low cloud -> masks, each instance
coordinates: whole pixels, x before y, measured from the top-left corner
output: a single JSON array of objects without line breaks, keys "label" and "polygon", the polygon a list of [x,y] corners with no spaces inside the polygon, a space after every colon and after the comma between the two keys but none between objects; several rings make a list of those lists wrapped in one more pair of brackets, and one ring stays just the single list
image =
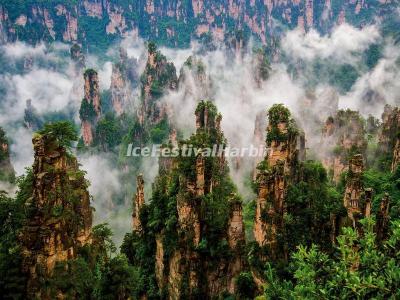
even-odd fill
[{"label": "low cloud", "polygon": [[364,115],[372,114],[376,117],[380,117],[385,104],[399,105],[400,101],[400,66],[398,62],[400,57],[400,47],[390,44],[384,48],[383,56],[372,70],[359,77],[350,92],[340,98],[340,108],[349,108],[360,111]]},{"label": "low cloud", "polygon": [[[160,49],[167,59],[174,62],[178,75],[183,64],[190,55],[195,54],[204,62],[207,75],[212,81],[212,88],[205,93],[203,87],[192,88],[199,83],[194,78],[190,78],[180,86],[179,90],[166,94],[160,101],[168,105],[172,112],[172,123],[187,137],[195,131],[195,109],[198,103],[205,95],[213,100],[222,115],[222,128],[229,144],[233,147],[246,147],[252,143],[256,117],[260,112],[264,112],[275,103],[282,103],[291,109],[292,113],[306,131],[308,147],[319,140],[321,122],[327,112],[328,105],[336,101],[337,90],[325,82],[318,83],[312,92],[316,98],[311,105],[305,107],[304,100],[308,93],[306,76],[302,74],[296,77],[292,76],[284,62],[272,64],[272,70],[269,79],[257,86],[253,77],[251,49],[247,49],[246,53],[242,59],[234,60],[222,49],[206,53],[197,53],[197,48],[194,44],[191,49],[180,50],[165,48]],[[30,131],[22,127],[22,123],[26,100],[30,99],[40,113],[59,111],[72,106],[77,116],[82,95],[82,79],[75,80],[70,63],[68,60],[65,67],[58,69],[52,69],[35,66],[22,74],[3,74],[1,78],[6,92],[0,104],[1,115],[0,125],[4,126],[13,141],[11,145],[12,161],[18,174],[22,174],[25,167],[32,165],[33,157]],[[288,32],[282,42],[282,48],[289,60],[302,60],[307,63],[320,59],[324,59],[342,64],[358,62],[362,54],[372,43],[381,42],[377,26],[367,26],[360,30],[345,24],[337,27],[329,36],[322,36],[314,31],[304,34],[297,31]],[[93,197],[93,205],[96,209],[95,223],[108,222],[116,234],[115,241],[119,243],[125,233],[131,230],[131,194],[125,199],[116,199],[126,190],[121,179],[123,173],[108,155],[79,156],[83,169],[87,171],[87,178],[91,183],[89,190]],[[349,92],[339,98],[339,107],[361,110],[364,114],[373,113],[378,116],[385,103],[398,104],[400,91],[398,62],[398,46],[387,45],[382,58],[372,70],[363,72]],[[242,194],[249,200],[253,197],[245,183],[254,167],[254,161],[230,161],[232,175]],[[132,37],[122,40],[122,46],[127,49],[128,56],[138,60],[137,71],[140,75],[144,68],[147,54],[144,40]],[[43,45],[32,47],[17,43],[3,48],[10,61],[23,58],[27,55],[42,56],[51,55]],[[101,90],[109,89],[112,67],[112,62],[100,62],[98,58],[92,56],[87,58],[87,66],[98,69]],[[146,182],[146,201],[152,196],[149,186],[158,172],[158,165],[156,160],[144,160],[138,171],[142,171]],[[138,101],[137,90],[132,90],[137,105],[132,105],[131,113],[135,114]],[[119,54],[116,46],[109,53]],[[132,177],[131,184],[133,190],[136,179]],[[304,116],[304,110],[310,111],[310,115]],[[375,101],[367,102],[368,96]],[[383,99],[382,103],[375,100]]]},{"label": "low cloud", "polygon": [[331,34],[323,36],[319,34],[316,30],[311,30],[307,33],[304,33],[299,30],[288,31],[282,42],[282,47],[283,51],[292,58],[297,58],[309,61],[313,60],[317,58],[327,59],[329,58],[337,60],[342,63],[351,62],[356,58],[357,54],[367,49],[372,44],[376,42],[381,38],[377,26],[372,25],[359,29],[345,23],[335,28]]},{"label": "low cloud", "polygon": [[125,206],[125,203],[119,203],[117,197],[120,196],[122,188],[121,183],[120,171],[112,162],[111,158],[105,154],[103,155],[85,155],[78,157],[78,159],[81,165],[81,169],[87,172],[86,179],[90,181],[89,191],[93,198],[91,205],[95,208],[94,219],[94,224],[105,223],[109,223],[115,234],[114,240],[118,245],[122,240],[122,238],[125,233],[130,231],[130,215],[127,211],[131,212],[132,211]]},{"label": "low cloud", "polygon": [[42,113],[57,111],[62,110],[68,106],[69,95],[73,85],[72,81],[65,74],[43,69],[36,69],[26,74],[20,75],[7,75],[3,77],[3,84],[5,84],[7,88],[6,99],[1,104],[2,110],[10,112],[7,114],[2,114],[0,118],[0,123],[7,123],[23,117],[27,99],[33,99],[33,105]]}]

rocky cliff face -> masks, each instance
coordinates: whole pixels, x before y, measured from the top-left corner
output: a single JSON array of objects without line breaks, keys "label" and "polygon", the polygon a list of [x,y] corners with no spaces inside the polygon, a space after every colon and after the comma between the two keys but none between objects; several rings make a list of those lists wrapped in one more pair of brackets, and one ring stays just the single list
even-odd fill
[{"label": "rocky cliff face", "polygon": [[[149,205],[141,208],[147,212],[147,220],[141,220],[143,229],[142,239],[152,237],[155,243],[154,260],[154,271],[157,282],[158,288],[166,294],[168,299],[199,298],[210,298],[217,297],[225,292],[232,294],[235,290],[235,279],[244,268],[243,246],[245,239],[241,200],[233,193],[234,189],[228,177],[227,165],[222,150],[214,157],[201,153],[187,156],[183,154],[186,149],[182,148],[179,158],[160,159],[160,173],[153,187],[153,197]],[[220,126],[221,117],[217,112],[215,106],[209,102],[200,102],[196,112],[197,133],[184,143],[202,148],[211,147],[215,144],[223,146],[225,142]],[[149,231],[152,221],[151,216],[161,210],[165,212],[163,216],[157,218],[161,224],[168,224]]]},{"label": "rocky cliff face", "polygon": [[119,117],[124,111],[129,99],[129,92],[128,71],[132,62],[128,60],[127,53],[122,47],[120,50],[120,62],[113,64],[112,68],[111,83],[110,87],[111,93],[111,100],[113,108],[115,112]]},{"label": "rocky cliff face", "polygon": [[126,81],[124,73],[124,64],[114,64],[112,68],[111,85],[110,87],[111,91],[111,97],[112,105],[114,110],[117,115],[121,115],[124,110],[124,107],[127,101],[128,93],[126,85]]},{"label": "rocky cliff face", "polygon": [[350,219],[353,227],[356,228],[357,222],[361,217],[365,216],[366,206],[364,200],[364,187],[362,181],[362,176],[364,169],[364,164],[362,155],[358,154],[351,158],[349,162],[349,166],[348,177],[347,176],[345,191],[343,200],[343,204],[347,211],[348,218]]},{"label": "rocky cliff face", "polygon": [[89,69],[85,71],[84,76],[85,83],[84,88],[84,97],[87,101],[88,103],[92,104],[93,107],[96,113],[96,117],[101,115],[101,106],[99,88],[99,81],[97,72],[91,69]]},{"label": "rocky cliff face", "polygon": [[0,127],[0,181],[13,182],[15,179],[15,172],[10,160],[9,143],[4,130]]},{"label": "rocky cliff face", "polygon": [[26,204],[28,211],[28,219],[20,234],[20,240],[22,245],[23,265],[23,270],[28,276],[27,290],[29,298],[47,299],[51,298],[42,282],[50,277],[57,262],[61,262],[77,257],[78,248],[91,242],[92,210],[90,206],[90,198],[83,172],[79,170],[77,160],[66,152],[65,148],[59,146],[52,136],[36,134],[33,140],[35,158],[33,166],[33,193]]},{"label": "rocky cliff face", "polygon": [[81,128],[81,132],[84,144],[87,146],[91,145],[93,141],[95,130],[95,126],[101,115],[101,103],[99,89],[99,84],[98,75],[96,71],[92,69],[87,69],[84,74],[84,97],[82,101],[79,113],[80,113],[80,118],[82,123]]},{"label": "rocky cliff face", "polygon": [[290,111],[281,105],[274,105],[269,111],[268,115],[267,140],[268,151],[266,157],[259,165],[259,171],[256,181],[258,187],[256,205],[256,211],[254,227],[254,236],[256,241],[260,247],[267,247],[271,256],[275,258],[283,253],[278,253],[278,233],[284,226],[283,216],[285,211],[285,200],[288,184],[295,181],[296,173],[296,167],[299,161],[299,153],[305,150],[298,148],[298,131],[293,121],[290,117]]},{"label": "rocky cliff face", "polygon": [[139,120],[142,125],[147,121],[150,126],[158,123],[167,115],[167,108],[164,103],[157,101],[162,96],[164,91],[169,90],[173,90],[177,88],[177,80],[176,71],[174,65],[167,61],[166,57],[159,52],[154,43],[149,43],[148,48],[148,56],[146,66],[144,72],[141,77],[141,107],[139,111]]},{"label": "rocky cliff face", "polygon": [[323,155],[323,163],[326,169],[332,173],[332,177],[335,182],[338,182],[342,173],[348,168],[348,160],[355,154],[365,154],[367,143],[365,136],[366,132],[364,122],[358,112],[347,110],[340,110],[332,117],[328,118],[322,131],[322,136],[321,147]]},{"label": "rocky cliff face", "polygon": [[[332,216],[332,229],[331,234],[333,243],[336,243],[336,238],[340,233],[340,228],[344,226],[350,226],[361,232],[361,226],[359,222],[363,218],[372,216],[372,210],[373,190],[364,184],[363,175],[365,169],[363,156],[360,154],[355,154],[349,161],[349,167],[346,179],[345,189],[343,199],[343,205],[347,213],[346,217]],[[387,235],[389,215],[389,206],[390,198],[386,192],[380,203],[380,207],[376,213],[376,221],[375,231],[379,241],[383,240]]]},{"label": "rocky cliff face", "polygon": [[392,172],[396,170],[400,160],[399,153],[400,155],[400,139],[398,134],[400,127],[400,111],[398,107],[391,107],[390,105],[386,105],[383,112],[382,117],[382,123],[378,135],[378,150],[380,154],[386,154],[387,156],[392,158],[391,163],[391,168]]},{"label": "rocky cliff face", "polygon": [[132,216],[132,221],[133,231],[135,231],[139,233],[142,231],[142,226],[140,220],[140,211],[144,204],[145,204],[144,191],[144,182],[143,177],[144,176],[140,175],[137,178],[137,187],[136,194],[135,194],[133,206],[134,210]]},{"label": "rocky cliff face", "polygon": [[[309,0],[274,1],[270,0],[262,1],[255,0],[247,3],[238,0],[217,2],[208,0],[195,0],[185,3],[181,1],[169,2],[145,1],[132,3],[126,0],[80,0],[66,3],[36,1],[24,2],[3,1],[0,6],[0,25],[3,33],[0,38],[5,41],[25,40],[32,43],[57,40],[67,42],[78,41],[96,49],[98,42],[104,43],[104,36],[110,45],[117,36],[125,36],[128,32],[133,30],[145,36],[171,46],[189,46],[191,39],[223,41],[233,31],[249,32],[265,44],[274,33],[276,24],[280,24],[291,29],[298,28],[303,31],[315,28],[321,31],[329,31],[334,25],[347,22],[357,25],[363,25],[373,21],[374,17],[383,18],[395,11],[396,6],[395,1],[379,1],[373,4],[362,1],[346,0],[333,5],[330,0],[321,1]],[[33,30],[37,34],[30,34]]]}]

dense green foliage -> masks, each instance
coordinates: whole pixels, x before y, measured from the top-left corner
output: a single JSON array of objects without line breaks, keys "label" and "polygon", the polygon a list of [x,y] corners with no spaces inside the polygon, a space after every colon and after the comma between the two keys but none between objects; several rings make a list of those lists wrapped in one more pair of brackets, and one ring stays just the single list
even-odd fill
[{"label": "dense green foliage", "polygon": [[16,200],[9,197],[3,192],[0,193],[0,272],[0,294],[4,297],[14,298],[17,299],[22,298],[25,293],[25,287],[26,277],[22,274],[21,270],[22,256],[21,258],[20,246],[17,241],[18,233],[25,219],[25,214],[21,194],[26,193],[28,189],[32,189],[30,178],[30,174],[28,171],[28,175],[24,178],[19,178],[18,181],[20,185],[20,193]]},{"label": "dense green foliage", "polygon": [[79,139],[76,131],[72,123],[67,121],[60,121],[58,122],[50,123],[46,123],[42,129],[38,133],[42,135],[47,135],[51,139],[55,140],[60,147],[70,148],[73,142],[75,142]]},{"label": "dense green foliage", "polygon": [[123,129],[121,123],[122,120],[116,117],[112,113],[108,113],[97,122],[96,129],[94,145],[98,145],[103,151],[107,151],[112,149],[120,145],[122,139]]},{"label": "dense green foliage", "polygon": [[312,161],[307,161],[300,166],[300,180],[288,187],[286,202],[287,213],[285,215],[285,229],[279,241],[284,245],[289,248],[289,252],[293,251],[298,245],[310,246],[312,243],[316,243],[326,250],[330,250],[330,235],[331,231],[330,218],[332,214],[337,215],[344,215],[345,211],[342,204],[341,196],[328,181],[327,174],[321,163]]},{"label": "dense green foliage", "polygon": [[[181,149],[180,156],[176,159],[177,167],[170,170],[161,169],[154,185],[152,197],[149,204],[145,205],[140,212],[140,218],[142,225],[141,233],[134,232],[126,236],[121,250],[128,258],[132,265],[139,268],[142,280],[146,285],[144,291],[150,297],[163,295],[164,291],[158,291],[155,282],[155,239],[161,235],[164,248],[164,258],[166,262],[175,251],[182,247],[198,253],[206,261],[211,265],[221,258],[229,259],[231,255],[226,236],[226,232],[230,211],[230,202],[235,201],[241,201],[234,194],[236,190],[228,175],[228,169],[226,165],[222,165],[217,157],[204,157],[206,182],[217,182],[211,191],[202,196],[189,195],[183,182],[196,182],[196,155],[184,156]],[[190,239],[184,236],[193,234],[188,232],[181,232],[178,226],[177,203],[186,202],[202,216],[201,240],[196,247]],[[205,124],[199,130],[186,141],[182,141],[182,145],[192,145],[199,148],[211,147],[215,144],[224,144],[225,140],[221,132],[209,124]],[[207,107],[209,114],[208,120],[213,120],[219,116],[215,106],[210,102],[200,102],[195,113],[200,113]],[[182,292],[188,292],[183,288]]]},{"label": "dense green foliage", "polygon": [[268,284],[265,290],[265,299],[371,299],[397,299],[400,295],[400,259],[398,250],[400,245],[400,224],[398,220],[392,223],[392,230],[389,239],[382,244],[376,243],[376,236],[373,231],[374,219],[364,219],[362,222],[364,234],[360,235],[353,228],[343,228],[343,234],[338,237],[338,244],[335,250],[335,255],[330,256],[323,252],[316,246],[307,247],[299,246],[297,251],[292,255],[291,271],[295,280],[291,281],[279,280],[271,268],[267,276]]},{"label": "dense green foliage", "polygon": [[[155,2],[151,5],[146,2],[134,2],[126,0],[113,0],[94,15],[92,10],[87,9],[81,0],[64,1],[60,0],[1,0],[0,4],[7,12],[9,19],[7,31],[9,40],[21,40],[36,44],[42,41],[63,41],[68,24],[72,18],[76,18],[77,28],[71,31],[77,35],[77,41],[92,52],[102,53],[119,38],[133,29],[137,29],[142,38],[157,40],[159,44],[171,47],[189,47],[192,40],[199,39],[207,48],[212,48],[212,42],[217,36],[212,28],[223,28],[225,35],[221,37],[224,43],[230,46],[235,46],[234,41],[248,43],[251,36],[257,42],[264,41],[272,41],[286,29],[295,29],[301,18],[306,18],[305,13],[306,2],[302,1],[294,3],[289,1],[269,8],[267,4],[262,2],[248,3],[241,5],[237,13],[228,2],[221,2],[217,10],[212,1],[204,1],[200,7],[189,1],[181,4],[171,3]],[[325,4],[319,2],[313,3],[313,10],[312,27],[323,33],[328,33],[344,12],[347,22],[359,27],[369,24],[378,16],[385,21],[386,31],[391,32],[396,28],[395,17],[396,2],[389,2],[381,3],[374,1],[367,6],[363,6],[360,12],[356,8],[356,3],[348,3],[344,1],[336,1],[331,8],[331,12],[327,18]],[[37,11],[47,10],[48,16],[53,22],[54,34],[50,32],[43,20],[43,15],[35,15],[33,8]],[[116,11],[120,14],[124,21],[116,26],[110,26],[114,21]],[[26,26],[17,25],[16,20],[22,15],[26,15],[28,19]],[[211,28],[206,32],[199,31],[199,25],[206,25]],[[66,8],[68,15],[57,9],[57,5],[62,5]],[[268,27],[259,32],[260,28],[272,23],[274,27]],[[290,18],[286,15],[285,11],[290,11]],[[266,10],[270,10],[270,14],[265,14]],[[307,29],[310,24],[305,24]],[[247,20],[253,20],[250,24]]]},{"label": "dense green foliage", "polygon": [[[272,141],[276,141],[281,142],[289,140],[294,138],[297,133],[297,129],[294,123],[294,120],[290,118],[290,111],[282,104],[274,104],[268,111],[268,119],[270,123],[269,125],[270,127],[267,132],[267,138],[266,136],[267,145],[270,146]],[[280,123],[286,123],[286,132],[285,132],[279,128]]]}]

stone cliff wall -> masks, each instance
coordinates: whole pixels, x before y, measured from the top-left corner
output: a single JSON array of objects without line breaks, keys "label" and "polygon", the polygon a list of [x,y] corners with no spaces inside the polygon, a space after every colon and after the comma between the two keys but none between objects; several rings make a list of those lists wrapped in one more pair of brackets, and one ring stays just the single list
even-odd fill
[{"label": "stone cliff wall", "polygon": [[33,166],[33,194],[26,205],[29,211],[28,220],[21,232],[20,239],[22,245],[23,265],[23,271],[28,275],[28,283],[27,288],[28,294],[31,298],[50,299],[43,284],[43,280],[51,276],[56,263],[76,258],[79,247],[91,242],[92,210],[86,182],[75,158],[67,154],[65,149],[58,146],[54,139],[46,135],[37,135],[33,139],[35,158]]},{"label": "stone cliff wall", "polygon": [[144,72],[141,77],[141,106],[138,112],[139,123],[143,125],[146,123],[151,126],[158,123],[166,117],[168,109],[165,103],[158,101],[164,91],[175,90],[177,87],[177,77],[175,68],[173,63],[167,61],[166,57],[159,52],[154,43],[149,43],[148,48],[148,56],[146,66]]},{"label": "stone cliff wall", "polygon": [[[277,21],[291,29],[297,28],[303,31],[316,28],[322,31],[327,31],[335,25],[345,22],[353,23],[357,25],[372,22],[374,18],[366,18],[371,14],[380,18],[385,16],[384,12],[395,7],[395,1],[380,1],[373,5],[363,1],[344,0],[338,5],[334,5],[328,0],[322,2],[311,0],[274,1],[270,0],[245,2],[238,0],[217,2],[208,0],[195,0],[185,3],[180,0],[171,2],[143,1],[136,2],[105,0],[101,1],[93,0],[80,0],[75,2],[63,3],[45,2],[41,1],[15,4],[14,1],[4,1],[0,7],[0,25],[2,32],[1,39],[5,41],[25,40],[36,44],[39,40],[72,42],[77,41],[84,43],[88,41],[96,41],[96,36],[93,32],[91,26],[87,26],[88,22],[100,30],[99,35],[108,36],[111,42],[116,36],[124,36],[130,31],[138,31],[140,35],[148,36],[152,39],[162,40],[167,44],[171,46],[185,45],[189,46],[190,38],[203,38],[208,35],[213,40],[221,41],[235,29],[239,29],[250,32],[262,42],[267,43]],[[158,25],[173,20],[166,26]],[[32,30],[37,31],[36,35],[29,34]]]},{"label": "stone cliff wall", "polygon": [[99,87],[99,82],[98,75],[96,71],[92,69],[89,69],[84,72],[84,97],[82,100],[81,107],[79,112],[81,121],[81,133],[84,145],[89,147],[92,143],[94,138],[95,133],[95,129],[97,122],[101,116],[102,112],[101,107],[101,103]]},{"label": "stone cliff wall", "polygon": [[[208,157],[200,153],[193,157],[166,158],[160,159],[160,172],[153,186],[153,195],[165,195],[160,204],[150,203],[147,208],[152,215],[151,209],[160,209],[156,205],[161,205],[169,200],[177,208],[172,211],[168,221],[175,220],[174,229],[163,227],[154,233],[155,246],[154,259],[154,267],[158,288],[166,293],[168,299],[177,299],[212,298],[220,296],[225,292],[234,293],[236,288],[235,279],[244,268],[245,262],[243,249],[245,242],[243,217],[241,200],[235,195],[227,177],[227,166],[223,153],[219,153],[216,157]],[[208,147],[212,144],[224,144],[225,140],[220,127],[221,117],[212,103],[201,101],[196,111],[196,133],[189,139],[188,143],[197,143],[201,147]],[[148,224],[143,224],[143,239],[152,234],[147,231]],[[172,245],[167,242],[172,239],[176,239]],[[219,251],[210,250],[220,246]],[[215,225],[216,219],[220,219]]]},{"label": "stone cliff wall", "polygon": [[347,110],[340,110],[333,116],[328,118],[322,131],[321,148],[320,154],[325,168],[332,173],[332,178],[334,182],[338,182],[342,173],[348,169],[348,163],[350,158],[355,154],[361,154],[365,156],[367,146],[366,133],[364,121],[358,112]]},{"label": "stone cliff wall", "polygon": [[298,162],[299,160],[299,153],[304,151],[298,148],[298,131],[290,117],[290,113],[286,108],[281,105],[274,105],[269,111],[268,115],[267,140],[267,144],[268,150],[265,159],[259,164],[256,182],[258,187],[257,191],[256,210],[254,228],[254,236],[256,241],[260,247],[268,247],[271,257],[282,256],[282,253],[278,253],[278,242],[277,238],[279,230],[282,230],[284,224],[283,217],[285,210],[285,200],[288,184],[295,181]]}]

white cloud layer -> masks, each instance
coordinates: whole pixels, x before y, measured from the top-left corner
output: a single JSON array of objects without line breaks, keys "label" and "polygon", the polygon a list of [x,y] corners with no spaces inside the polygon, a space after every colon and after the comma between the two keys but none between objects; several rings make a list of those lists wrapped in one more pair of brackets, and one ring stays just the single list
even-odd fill
[{"label": "white cloud layer", "polygon": [[286,35],[282,42],[282,49],[293,58],[297,58],[309,61],[319,58],[326,59],[328,58],[335,59],[341,62],[351,62],[356,54],[368,48],[372,44],[379,40],[380,36],[378,28],[374,25],[370,25],[360,29],[355,28],[345,23],[336,28],[330,36],[322,36],[316,30],[311,30],[305,34],[299,30],[289,31]]},{"label": "white cloud layer", "polygon": [[[209,94],[222,114],[222,128],[230,145],[236,147],[247,146],[252,143],[256,115],[277,103],[283,103],[289,107],[296,118],[305,128],[309,145],[319,140],[320,136],[319,123],[327,112],[327,107],[336,101],[337,93],[334,88],[322,82],[315,89],[315,102],[310,106],[304,108],[304,99],[307,93],[302,76],[298,79],[293,79],[287,70],[287,66],[282,63],[273,63],[270,79],[258,86],[254,83],[251,55],[245,55],[242,60],[235,60],[227,56],[223,50],[217,50],[200,56],[213,83]],[[22,122],[26,100],[31,98],[33,104],[40,113],[59,111],[72,106],[77,116],[82,94],[82,78],[76,78],[70,65],[61,69],[51,69],[34,65],[33,69],[27,71],[22,74],[4,74],[0,77],[6,89],[6,93],[0,103],[0,125],[4,127],[13,141],[11,147],[13,164],[18,174],[23,173],[25,167],[32,164],[33,156],[30,131],[22,127]],[[308,63],[316,59],[327,59],[334,61],[351,63],[358,62],[361,52],[367,49],[371,44],[381,40],[376,26],[367,26],[360,30],[344,24],[336,28],[330,36],[321,36],[313,30],[304,35],[297,31],[288,32],[282,43],[282,47],[287,55],[292,59],[302,60]],[[340,107],[360,110],[365,114],[372,113],[377,116],[381,113],[384,103],[399,104],[400,85],[399,70],[397,63],[399,47],[387,43],[383,57],[371,71],[364,71],[351,90],[345,95],[340,96],[339,103]],[[125,188],[121,184],[121,171],[108,156],[100,155],[78,157],[84,168],[88,172],[87,177],[91,182],[90,191],[93,196],[96,222],[109,222],[116,234],[115,241],[120,242],[125,232],[130,231],[131,225],[131,210],[129,202],[117,207],[113,198]],[[204,90],[192,88],[198,83],[195,78],[189,78],[179,90],[165,95],[161,101],[167,103],[173,112],[172,120],[174,124],[187,137],[196,130],[194,112],[198,102],[204,94]],[[53,60],[57,58],[42,45],[31,47],[21,43],[3,46],[4,54],[12,61],[32,56],[48,57]],[[146,58],[145,43],[140,39],[128,38],[121,42],[127,49],[128,56],[138,59],[138,74],[142,72]],[[244,183],[254,166],[251,161],[243,161],[239,169],[231,165],[232,175],[240,190],[248,199],[252,197]],[[109,88],[112,68],[111,62],[100,63],[97,57],[88,57],[87,66],[94,67],[99,71],[100,85],[102,90]],[[161,48],[162,53],[174,62],[178,73],[189,55],[196,51],[196,46],[191,49],[180,50]],[[149,184],[157,173],[158,168],[156,161],[144,161],[141,167]],[[311,119],[306,119],[304,109],[310,112]],[[119,54],[115,48],[110,53]],[[146,190],[146,199],[151,193]],[[132,91],[132,95],[138,95],[137,91]],[[134,107],[131,112],[135,113]]]}]

